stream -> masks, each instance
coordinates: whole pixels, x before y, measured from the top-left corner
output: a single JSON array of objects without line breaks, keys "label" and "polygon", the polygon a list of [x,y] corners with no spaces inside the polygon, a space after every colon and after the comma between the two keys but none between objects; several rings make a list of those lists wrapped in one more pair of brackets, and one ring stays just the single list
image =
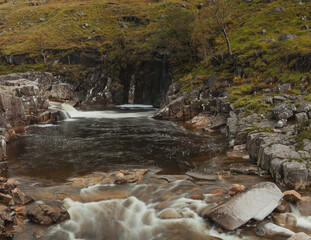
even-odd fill
[{"label": "stream", "polygon": [[[200,215],[205,208],[214,205],[229,196],[209,193],[217,189],[226,189],[234,183],[250,186],[263,181],[272,181],[268,176],[246,175],[216,175],[221,171],[227,171],[229,164],[246,161],[229,160],[226,156],[226,137],[219,133],[210,135],[206,133],[190,129],[177,123],[155,120],[150,117],[156,110],[140,106],[139,109],[124,108],[108,111],[97,111],[85,112],[68,109],[70,118],[53,125],[28,126],[25,136],[8,145],[9,170],[6,176],[20,181],[19,187],[36,201],[58,204],[69,211],[71,219],[61,224],[46,227],[33,224],[27,220],[22,229],[16,229],[14,239],[75,240],[104,240],[191,239],[267,239],[256,236],[251,225],[233,233],[223,233],[203,219]],[[113,171],[144,168],[150,171],[139,183],[120,185],[103,181]],[[311,219],[300,219],[301,223],[296,230],[305,230],[311,223]],[[189,173],[208,176],[205,180],[189,177]]]}]

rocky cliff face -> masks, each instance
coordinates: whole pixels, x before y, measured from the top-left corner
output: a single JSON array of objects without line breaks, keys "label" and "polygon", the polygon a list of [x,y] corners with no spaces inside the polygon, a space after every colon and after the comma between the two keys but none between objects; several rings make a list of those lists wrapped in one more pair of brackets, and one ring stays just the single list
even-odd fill
[{"label": "rocky cliff face", "polygon": [[[107,59],[105,55],[96,51],[78,51],[64,55],[53,62],[50,68],[59,84],[54,86],[50,91],[52,97],[62,100],[74,100],[76,104],[82,107],[96,106],[105,107],[108,105],[114,105],[131,103],[152,105],[159,107],[165,102],[166,94],[170,85],[172,76],[167,52],[163,51],[145,59],[140,60],[139,63],[129,60],[125,57],[117,63]],[[21,65],[36,61],[27,55],[11,55],[4,58],[7,64]],[[61,68],[65,71],[56,71],[52,69]]]}]

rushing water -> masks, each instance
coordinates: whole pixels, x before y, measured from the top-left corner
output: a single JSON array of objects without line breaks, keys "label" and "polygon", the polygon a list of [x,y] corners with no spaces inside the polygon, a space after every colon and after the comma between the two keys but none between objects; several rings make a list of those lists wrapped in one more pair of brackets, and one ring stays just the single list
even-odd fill
[{"label": "rushing water", "polygon": [[[43,239],[52,240],[98,240],[115,239],[120,240],[179,239],[240,239],[237,234],[221,234],[200,216],[204,209],[220,201],[227,196],[221,195],[209,194],[213,189],[226,188],[232,183],[239,183],[249,186],[268,179],[257,176],[227,176],[217,177],[216,171],[227,170],[231,161],[225,157],[226,145],[224,136],[217,134],[213,136],[187,129],[175,123],[155,120],[149,117],[155,111],[151,109],[131,110],[129,106],[121,106],[119,110],[109,111],[79,112],[71,108],[66,109],[72,118],[54,125],[44,125],[27,127],[27,136],[8,145],[9,169],[8,175],[15,178],[21,182],[21,188],[36,200],[51,202],[57,202],[65,207],[71,215],[71,220],[49,228],[33,225],[27,222],[22,232],[16,234],[16,239],[33,239],[32,234],[43,235]],[[109,172],[135,168],[150,168],[150,173],[137,184],[118,185],[102,182]],[[189,171],[211,176],[207,181],[193,179],[186,175]],[[243,230],[244,239],[262,239],[255,236],[251,228]],[[164,212],[169,210],[175,217],[163,217]],[[311,223],[310,219],[303,219],[302,228]]]}]

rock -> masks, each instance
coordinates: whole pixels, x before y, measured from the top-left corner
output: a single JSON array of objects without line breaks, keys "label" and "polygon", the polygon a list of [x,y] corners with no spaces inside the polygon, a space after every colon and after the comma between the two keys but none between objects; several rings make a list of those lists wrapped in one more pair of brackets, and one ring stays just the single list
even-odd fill
[{"label": "rock", "polygon": [[305,102],[301,103],[299,107],[297,109],[297,113],[305,112],[309,112],[311,109],[311,103],[309,102]]},{"label": "rock", "polygon": [[116,178],[114,182],[116,184],[123,184],[134,183],[140,181],[143,177],[143,176],[149,172],[149,170],[147,169],[133,169],[131,170],[120,170],[120,172],[116,174]]},{"label": "rock", "polygon": [[245,190],[245,186],[238,184],[233,184],[233,185],[229,187],[229,195],[232,196],[233,196],[239,193],[244,190]]},{"label": "rock", "polygon": [[311,237],[306,234],[307,233],[299,232],[301,233],[296,233],[296,234],[289,238],[287,239],[290,240],[311,240]]},{"label": "rock", "polygon": [[274,101],[273,102],[273,97],[271,96],[265,96],[263,99],[264,102],[268,104],[271,104],[272,105]]},{"label": "rock", "polygon": [[284,196],[285,197],[283,197],[285,201],[292,203],[294,203],[302,199],[301,195],[297,192],[294,190],[290,190],[283,192]]},{"label": "rock", "polygon": [[272,113],[273,117],[277,119],[277,120],[288,119],[293,116],[296,109],[295,105],[292,103],[282,103],[276,106],[272,109]]},{"label": "rock", "polygon": [[52,86],[51,95],[52,97],[57,99],[60,100],[70,100],[74,97],[73,92],[74,94],[74,89],[72,85],[64,83],[60,83]]},{"label": "rock", "polygon": [[286,217],[286,215],[278,213],[276,213],[272,214],[272,216],[273,222],[279,225],[285,225]]},{"label": "rock", "polygon": [[302,197],[300,201],[299,199],[296,203],[296,205],[299,211],[302,216],[310,216],[311,214],[311,198],[307,196],[308,197]]},{"label": "rock", "polygon": [[33,199],[28,196],[19,189],[17,188],[16,188],[11,191],[13,198],[14,202],[17,204],[22,205],[26,205],[34,201],[33,200]]},{"label": "rock", "polygon": [[162,211],[159,215],[158,217],[162,219],[177,219],[182,218],[182,215],[174,210],[175,209],[169,209]]},{"label": "rock", "polygon": [[246,132],[239,132],[236,136],[236,138],[234,144],[237,145],[245,144],[246,142],[247,137],[248,133]]},{"label": "rock", "polygon": [[279,93],[283,93],[285,94],[292,90],[291,85],[290,83],[286,83],[288,84],[284,84],[276,86],[273,90],[275,92]]},{"label": "rock", "polygon": [[200,114],[194,117],[189,121],[192,126],[196,128],[199,128],[204,129],[210,122],[210,116],[200,113]]},{"label": "rock", "polygon": [[0,218],[4,221],[4,225],[6,226],[12,224],[13,224],[13,218],[8,212],[2,211],[0,213]]},{"label": "rock", "polygon": [[291,227],[295,227],[297,224],[297,218],[294,216],[290,214],[287,214],[285,218],[285,225]]},{"label": "rock", "polygon": [[261,155],[258,157],[258,161],[257,164],[262,168],[265,170],[269,170],[271,161],[276,158],[281,159],[300,159],[300,155],[296,152],[294,151],[288,146],[281,144],[273,144],[272,146],[264,148]]},{"label": "rock", "polygon": [[256,228],[256,234],[260,236],[266,236],[264,237],[272,236],[276,236],[289,237],[294,235],[295,233],[289,229],[278,226],[272,223],[263,222],[259,224],[258,224]]},{"label": "rock", "polygon": [[7,205],[13,198],[11,195],[7,194],[0,193],[0,199],[1,203]]},{"label": "rock", "polygon": [[223,189],[216,189],[208,193],[211,194],[220,195],[227,194],[227,191]]},{"label": "rock", "polygon": [[254,175],[258,174],[258,169],[257,167],[253,165],[237,164],[231,164],[230,167],[230,172],[234,174],[239,174],[250,175]]},{"label": "rock", "polygon": [[249,159],[249,155],[247,151],[245,150],[232,150],[227,152],[227,157],[230,159],[237,159],[235,160],[244,159]]},{"label": "rock", "polygon": [[276,103],[281,103],[287,100],[285,99],[287,98],[280,96],[274,96],[273,98],[273,102]]},{"label": "rock", "polygon": [[295,34],[291,34],[287,33],[288,34],[283,34],[278,37],[278,41],[287,41],[295,39],[297,36]]},{"label": "rock", "polygon": [[307,113],[303,112],[295,114],[295,118],[297,123],[300,124],[308,123],[309,119]]},{"label": "rock", "polygon": [[298,189],[305,188],[308,182],[308,171],[305,164],[300,162],[292,161],[290,162],[285,162],[283,165],[283,176],[284,180],[283,180],[286,185],[287,186],[296,190]]},{"label": "rock", "polygon": [[285,127],[287,123],[287,119],[282,119],[277,122],[275,127],[277,128],[281,128]]},{"label": "rock", "polygon": [[261,221],[273,211],[280,203],[283,195],[279,188],[273,183],[269,182],[264,182],[255,185],[249,189],[231,198],[227,201],[219,204],[208,212],[205,217],[207,217],[222,227],[228,230],[234,230],[247,222],[251,219]]},{"label": "rock", "polygon": [[287,201],[283,200],[282,203],[273,211],[280,213],[286,213],[291,211],[291,209],[289,203]]},{"label": "rock", "polygon": [[65,210],[59,207],[54,207],[44,204],[40,204],[34,203],[36,204],[33,204],[32,208],[28,210],[27,215],[28,218],[33,222],[37,224],[44,225],[50,225],[55,223],[59,223],[64,221],[70,219],[70,217],[69,213]]},{"label": "rock", "polygon": [[217,115],[217,116],[211,118],[211,122],[209,126],[209,128],[214,129],[218,129],[226,125],[227,121],[227,118],[225,116],[221,115]]}]

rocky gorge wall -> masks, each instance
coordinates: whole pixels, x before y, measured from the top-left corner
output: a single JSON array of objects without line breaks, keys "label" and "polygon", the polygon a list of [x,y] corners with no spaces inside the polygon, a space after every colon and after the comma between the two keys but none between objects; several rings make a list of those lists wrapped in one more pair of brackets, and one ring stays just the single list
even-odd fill
[{"label": "rocky gorge wall", "polygon": [[[160,51],[146,58],[142,57],[139,61],[130,60],[125,56],[121,59],[112,61],[107,59],[106,55],[95,50],[85,51],[76,51],[66,54],[59,52],[51,52],[50,54],[55,55],[55,59],[49,67],[49,72],[52,72],[55,77],[60,83],[69,84],[72,86],[67,95],[70,99],[74,99],[76,105],[82,107],[96,106],[98,107],[130,103],[154,105],[158,107],[165,102],[165,97],[172,79],[171,68],[169,62],[167,51]],[[26,53],[23,55],[16,55],[4,56],[2,60],[7,65],[12,64],[16,66],[20,66],[24,64],[34,64],[39,59],[29,57]],[[75,97],[70,92],[76,94]]]}]

